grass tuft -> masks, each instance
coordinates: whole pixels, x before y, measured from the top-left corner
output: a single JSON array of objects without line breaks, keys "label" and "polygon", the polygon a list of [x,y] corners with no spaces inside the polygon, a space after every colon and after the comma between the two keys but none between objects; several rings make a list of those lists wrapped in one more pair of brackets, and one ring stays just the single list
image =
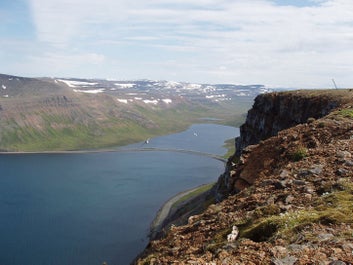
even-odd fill
[{"label": "grass tuft", "polygon": [[296,162],[301,160],[306,157],[307,157],[308,153],[308,152],[307,148],[303,147],[304,146],[299,146],[291,155],[292,160]]},{"label": "grass tuft", "polygon": [[330,193],[326,193],[319,197],[314,203],[312,208],[308,208],[304,210],[289,211],[285,213],[277,214],[265,217],[254,218],[253,221],[240,226],[240,236],[258,242],[270,240],[277,238],[281,238],[289,241],[294,242],[298,236],[298,233],[315,224],[331,225],[338,224],[353,224],[353,213],[352,209],[353,201],[353,184],[347,181],[347,182],[340,183],[344,190],[334,191]]},{"label": "grass tuft", "polygon": [[339,114],[345,117],[349,118],[353,118],[353,109],[343,109],[339,111]]}]

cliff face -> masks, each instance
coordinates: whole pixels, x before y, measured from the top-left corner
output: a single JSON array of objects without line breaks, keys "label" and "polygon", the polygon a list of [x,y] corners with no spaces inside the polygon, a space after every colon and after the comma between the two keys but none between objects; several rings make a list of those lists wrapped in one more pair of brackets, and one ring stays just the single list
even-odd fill
[{"label": "cliff face", "polygon": [[245,123],[240,128],[240,136],[235,140],[236,152],[229,160],[226,166],[226,169],[219,179],[216,191],[216,199],[219,201],[231,194],[237,193],[242,189],[252,184],[254,177],[246,177],[243,171],[240,176],[241,161],[237,165],[237,171],[233,165],[243,152],[245,154],[252,148],[251,146],[257,144],[262,141],[276,135],[279,131],[307,122],[309,118],[316,119],[324,116],[337,107],[350,101],[353,92],[345,90],[331,90],[327,91],[317,90],[305,90],[301,91],[278,92],[265,94],[257,96],[253,105],[252,109],[249,110]]},{"label": "cliff face", "polygon": [[[187,225],[171,228],[164,238],[152,241],[142,255],[136,260],[136,264],[286,264],[302,265],[307,264],[335,264],[348,265],[353,263],[353,216],[352,212],[353,194],[353,92],[347,91],[295,92],[280,94],[273,94],[259,97],[268,100],[269,105],[278,101],[293,102],[292,97],[310,98],[315,102],[325,102],[319,116],[325,114],[331,103],[339,106],[323,117],[316,119],[310,119],[303,123],[278,132],[274,136],[243,149],[242,154],[238,159],[230,158],[227,166],[228,178],[221,176],[220,181],[227,184],[226,191],[232,195],[224,196],[222,202],[210,205],[203,213],[189,217]],[[287,113],[293,113],[297,118],[287,117],[291,122],[300,117],[314,117],[315,113],[307,114],[299,114],[295,112],[302,103],[298,101],[299,106],[287,105]],[[259,107],[257,113],[252,110],[251,115],[262,117],[264,112]],[[310,109],[312,101],[308,100],[304,110]],[[278,102],[278,106],[283,106],[283,102]],[[286,117],[283,112],[278,117]],[[260,124],[258,128],[266,128]],[[262,118],[267,121],[271,118]],[[273,119],[274,124],[279,124]]]},{"label": "cliff face", "polygon": [[294,91],[295,92],[261,94],[256,98],[252,108],[248,113],[246,121],[240,128],[240,137],[236,139],[236,155],[240,156],[241,152],[246,146],[256,144],[263,140],[275,135],[282,130],[301,123],[305,123],[309,118],[313,118],[317,119],[326,115],[333,109],[337,107],[346,100],[341,91],[335,91],[337,96],[334,96],[316,91]]}]

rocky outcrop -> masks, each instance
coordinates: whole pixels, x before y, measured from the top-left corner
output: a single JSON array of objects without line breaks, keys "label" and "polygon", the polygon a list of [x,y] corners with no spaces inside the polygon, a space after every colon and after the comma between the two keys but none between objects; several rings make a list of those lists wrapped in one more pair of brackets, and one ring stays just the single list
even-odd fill
[{"label": "rocky outcrop", "polygon": [[[245,187],[251,185],[252,181],[248,178],[244,177],[245,172],[239,173],[242,163],[243,158],[237,163],[241,155],[246,156],[249,151],[253,148],[252,146],[259,143],[264,140],[276,135],[280,131],[294,126],[298,124],[302,124],[314,119],[320,118],[326,115],[334,109],[352,100],[353,91],[347,90],[298,90],[300,91],[277,92],[260,95],[256,97],[253,107],[249,111],[245,122],[240,128],[240,135],[236,140],[236,151],[233,157],[230,158],[226,166],[226,170],[220,177],[217,184],[216,194],[216,198],[219,202],[230,194],[235,194]],[[237,164],[236,169],[233,165]]]},{"label": "rocky outcrop", "polygon": [[247,115],[246,122],[240,128],[240,136],[236,140],[236,156],[239,156],[244,148],[250,145],[256,144],[263,140],[275,135],[281,130],[289,128],[298,124],[307,122],[308,118],[313,118],[317,119],[326,115],[332,110],[348,100],[346,91],[340,90],[332,90],[333,94],[320,91],[305,91],[279,92],[264,94],[257,96],[252,108]]},{"label": "rocky outcrop", "polygon": [[[338,101],[338,107],[322,118],[310,119],[306,122],[278,132],[276,135],[244,149],[238,161],[230,159],[228,169],[230,173],[228,183],[231,194],[218,203],[210,205],[203,213],[190,217],[186,225],[177,227],[173,226],[164,238],[152,241],[142,255],[134,263],[139,264],[210,264],[214,265],[229,264],[291,264],[295,265],[314,264],[337,264],[348,265],[353,263],[353,216],[352,212],[353,190],[353,93],[347,90],[345,99],[329,91],[324,94]],[[235,238],[229,238],[233,231],[237,231]],[[301,92],[304,97],[306,92]]]}]

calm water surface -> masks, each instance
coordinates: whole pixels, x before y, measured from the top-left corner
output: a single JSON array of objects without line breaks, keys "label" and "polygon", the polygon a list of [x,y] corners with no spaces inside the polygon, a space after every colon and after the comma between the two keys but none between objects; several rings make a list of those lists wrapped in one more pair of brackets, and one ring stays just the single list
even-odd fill
[{"label": "calm water surface", "polygon": [[[160,206],[169,198],[179,192],[206,183],[215,181],[224,168],[223,162],[203,156],[173,152],[131,152],[70,154],[0,155],[0,265],[64,265],[68,264],[87,265],[100,265],[104,260],[110,265],[128,264],[147,245],[149,226]],[[217,154],[224,154],[223,141],[238,135],[238,129],[226,126],[200,124],[191,126],[188,130],[181,133],[151,139],[147,147],[185,149]],[[143,145],[143,142],[123,148],[135,148]]]}]

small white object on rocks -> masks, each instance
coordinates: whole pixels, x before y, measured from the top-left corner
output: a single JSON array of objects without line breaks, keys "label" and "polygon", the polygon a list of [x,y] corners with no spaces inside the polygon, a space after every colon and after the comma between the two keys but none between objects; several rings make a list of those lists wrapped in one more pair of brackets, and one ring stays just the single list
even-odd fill
[{"label": "small white object on rocks", "polygon": [[227,235],[227,241],[231,243],[232,242],[234,242],[237,238],[239,234],[239,228],[238,230],[237,226],[233,226],[232,228],[232,232],[231,233]]}]

